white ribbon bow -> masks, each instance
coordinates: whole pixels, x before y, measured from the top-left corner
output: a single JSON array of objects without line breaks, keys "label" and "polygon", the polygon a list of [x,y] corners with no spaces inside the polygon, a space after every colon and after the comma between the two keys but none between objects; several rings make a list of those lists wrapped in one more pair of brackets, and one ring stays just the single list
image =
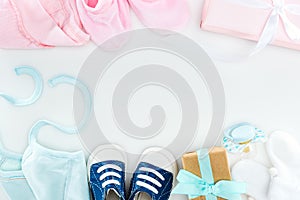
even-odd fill
[{"label": "white ribbon bow", "polygon": [[265,2],[257,0],[226,0],[232,3],[236,3],[244,6],[262,9],[271,9],[272,11],[258,42],[255,48],[250,55],[252,55],[263,49],[265,47],[272,42],[277,32],[279,24],[279,18],[283,21],[284,28],[288,36],[291,40],[300,40],[300,29],[288,19],[287,12],[296,15],[300,15],[300,5],[294,4],[285,4],[285,0],[272,0],[274,4],[269,4]]}]

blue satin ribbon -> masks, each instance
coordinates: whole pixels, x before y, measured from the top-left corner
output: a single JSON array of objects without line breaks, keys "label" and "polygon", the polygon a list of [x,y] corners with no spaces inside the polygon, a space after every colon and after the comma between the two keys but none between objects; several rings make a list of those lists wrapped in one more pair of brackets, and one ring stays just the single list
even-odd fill
[{"label": "blue satin ribbon", "polygon": [[202,178],[199,177],[185,170],[180,170],[180,171],[177,177],[178,182],[179,182],[172,192],[172,194],[183,194],[188,195],[190,199],[192,199],[201,196],[205,196],[207,200],[217,200],[217,196],[225,199],[234,200],[241,200],[241,194],[246,193],[246,183],[224,180],[218,181],[215,185],[209,156],[207,150],[203,150],[196,152],[198,153],[198,157]]},{"label": "blue satin ribbon", "polygon": [[35,89],[33,93],[30,97],[23,99],[18,99],[14,97],[7,95],[1,92],[0,91],[0,96],[10,103],[15,106],[25,106],[30,105],[34,103],[41,97],[43,89],[43,80],[41,75],[38,71],[31,67],[26,66],[23,66],[15,68],[15,72],[18,76],[21,75],[28,75],[32,77],[35,82]]},{"label": "blue satin ribbon", "polygon": [[62,132],[69,134],[77,134],[81,128],[82,129],[85,126],[89,119],[91,111],[92,111],[92,102],[91,98],[92,98],[88,88],[84,83],[74,77],[66,75],[60,75],[53,78],[48,81],[50,87],[54,87],[58,85],[63,83],[73,85],[79,88],[84,98],[85,104],[85,110],[84,115],[81,121],[78,125],[72,126],[63,126],[48,120],[39,120],[39,121],[35,123],[30,132],[29,137],[29,142],[36,142],[40,129],[45,126],[51,126]]}]

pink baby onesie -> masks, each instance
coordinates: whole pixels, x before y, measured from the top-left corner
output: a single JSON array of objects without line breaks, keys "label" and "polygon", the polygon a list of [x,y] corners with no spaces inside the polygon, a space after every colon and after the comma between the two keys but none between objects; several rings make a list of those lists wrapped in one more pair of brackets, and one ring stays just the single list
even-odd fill
[{"label": "pink baby onesie", "polygon": [[190,10],[188,4],[186,0],[128,0],[129,4],[141,22],[146,26],[152,28],[158,28],[162,29],[175,30],[180,29],[184,27],[188,21],[190,17]]},{"label": "pink baby onesie", "polygon": [[59,46],[73,46],[85,44],[89,40],[89,36],[82,30],[75,8],[75,4],[74,0],[53,0],[49,1],[43,0],[2,0],[0,3],[0,48],[17,48],[21,49],[28,48],[37,48]]},{"label": "pink baby onesie", "polygon": [[86,32],[90,34],[92,40],[98,45],[102,44],[105,41],[113,36],[123,32],[131,28],[131,24],[129,6],[127,0],[77,0],[77,4],[79,15]]}]

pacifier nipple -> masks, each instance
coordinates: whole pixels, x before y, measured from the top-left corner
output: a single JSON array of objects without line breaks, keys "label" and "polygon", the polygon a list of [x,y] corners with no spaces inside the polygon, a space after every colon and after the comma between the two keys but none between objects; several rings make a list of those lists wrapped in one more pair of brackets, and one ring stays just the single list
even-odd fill
[{"label": "pacifier nipple", "polygon": [[[251,146],[248,145],[248,146],[243,149],[244,154],[245,153],[249,153],[251,150]],[[250,142],[246,143],[247,144]],[[242,144],[241,142],[240,144]]]}]

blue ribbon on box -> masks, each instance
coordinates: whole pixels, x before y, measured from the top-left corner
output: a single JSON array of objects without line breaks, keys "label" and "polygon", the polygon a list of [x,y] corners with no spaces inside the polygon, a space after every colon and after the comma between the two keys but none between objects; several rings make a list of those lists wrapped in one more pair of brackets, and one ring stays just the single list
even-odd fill
[{"label": "blue ribbon on box", "polygon": [[234,200],[240,200],[241,196],[240,195],[246,192],[246,184],[241,182],[230,181],[224,180],[218,181],[215,185],[209,156],[207,149],[201,150],[197,152],[202,178],[199,177],[185,170],[180,170],[180,171],[177,177],[178,182],[179,182],[172,192],[172,194],[183,194],[188,195],[190,199],[192,199],[201,196],[205,196],[207,200],[217,200],[217,196],[225,199]]}]

